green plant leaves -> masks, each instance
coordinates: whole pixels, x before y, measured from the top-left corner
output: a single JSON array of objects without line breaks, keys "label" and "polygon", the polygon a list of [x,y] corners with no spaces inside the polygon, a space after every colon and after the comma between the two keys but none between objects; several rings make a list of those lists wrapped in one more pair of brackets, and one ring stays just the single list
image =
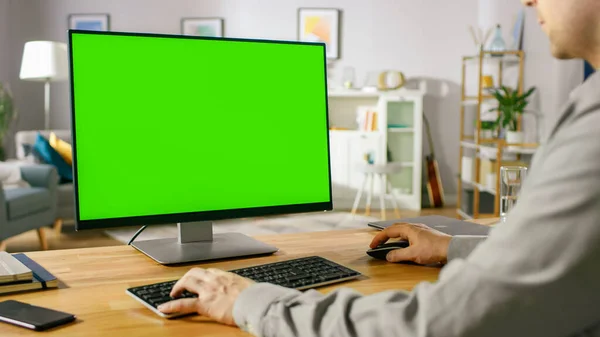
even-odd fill
[{"label": "green plant leaves", "polygon": [[13,121],[16,120],[17,114],[13,104],[13,99],[10,90],[0,82],[0,146],[5,135],[7,131],[11,126]]},{"label": "green plant leaves", "polygon": [[498,118],[495,123],[497,127],[508,128],[512,131],[517,131],[519,115],[523,113],[529,103],[528,99],[536,89],[535,87],[530,88],[525,94],[519,94],[519,90],[513,90],[503,85],[500,89],[494,89],[492,92],[493,97],[498,101],[498,108],[489,109],[491,111],[500,111]]}]

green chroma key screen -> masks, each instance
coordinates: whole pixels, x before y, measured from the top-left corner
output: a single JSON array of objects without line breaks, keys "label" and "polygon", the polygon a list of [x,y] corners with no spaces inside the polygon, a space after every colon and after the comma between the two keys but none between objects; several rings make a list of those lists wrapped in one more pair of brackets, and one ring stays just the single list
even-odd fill
[{"label": "green chroma key screen", "polygon": [[101,34],[71,31],[71,45],[76,163],[79,209],[79,220],[92,220],[331,202],[329,167],[326,81],[324,45],[234,40],[196,39],[171,36]]}]

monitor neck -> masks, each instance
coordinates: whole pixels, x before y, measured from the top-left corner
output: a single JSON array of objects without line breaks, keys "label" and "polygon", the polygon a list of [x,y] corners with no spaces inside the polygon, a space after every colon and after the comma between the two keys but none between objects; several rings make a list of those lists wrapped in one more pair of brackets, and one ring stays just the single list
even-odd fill
[{"label": "monitor neck", "polygon": [[178,244],[184,244],[196,242],[209,242],[213,241],[213,224],[210,220],[205,222],[196,222],[178,223]]}]

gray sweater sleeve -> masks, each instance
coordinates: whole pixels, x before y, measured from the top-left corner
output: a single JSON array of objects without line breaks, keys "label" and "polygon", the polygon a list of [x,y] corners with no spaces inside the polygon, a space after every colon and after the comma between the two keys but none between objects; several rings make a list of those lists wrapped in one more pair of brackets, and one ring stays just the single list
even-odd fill
[{"label": "gray sweater sleeve", "polygon": [[[590,331],[590,335],[600,334],[600,285],[599,281],[600,241],[600,103],[574,116],[563,118],[563,126],[537,155],[518,202],[505,223],[497,226],[488,238],[479,244],[466,259],[456,258],[444,267],[436,283],[423,282],[410,291],[388,291],[366,296],[344,287],[326,295],[314,291],[300,292],[266,284],[257,284],[245,290],[235,303],[234,316],[238,325],[256,335],[268,337],[355,336],[361,337],[398,336],[526,336],[535,337],[570,336]],[[597,97],[597,85],[592,92]],[[595,83],[600,84],[600,74]]]},{"label": "gray sweater sleeve", "polygon": [[447,254],[447,258],[448,262],[457,259],[466,259],[475,248],[481,243],[487,239],[487,236],[465,236],[455,236],[451,239]]}]

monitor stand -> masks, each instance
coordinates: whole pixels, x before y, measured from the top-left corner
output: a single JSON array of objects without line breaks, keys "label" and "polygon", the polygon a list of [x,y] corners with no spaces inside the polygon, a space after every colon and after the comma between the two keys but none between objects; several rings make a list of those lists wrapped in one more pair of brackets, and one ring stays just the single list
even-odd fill
[{"label": "monitor stand", "polygon": [[213,235],[212,222],[196,222],[192,223],[178,223],[178,238],[171,238],[140,241],[134,241],[133,246],[141,252],[158,262],[167,265],[212,260],[245,256],[270,254],[279,250],[277,248],[266,244],[240,233],[226,233]]}]

